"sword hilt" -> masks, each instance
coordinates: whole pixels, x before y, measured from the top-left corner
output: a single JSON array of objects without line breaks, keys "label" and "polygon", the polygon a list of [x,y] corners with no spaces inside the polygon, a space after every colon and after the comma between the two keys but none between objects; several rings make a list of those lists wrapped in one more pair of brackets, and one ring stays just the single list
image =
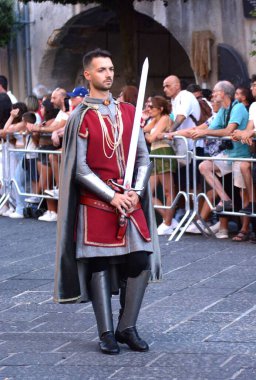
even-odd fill
[{"label": "sword hilt", "polygon": [[117,183],[113,180],[112,179],[108,181],[110,182],[115,186],[121,189],[125,192],[132,191],[141,191],[145,188],[144,187],[140,188],[131,188],[133,187],[128,188],[125,186]]}]

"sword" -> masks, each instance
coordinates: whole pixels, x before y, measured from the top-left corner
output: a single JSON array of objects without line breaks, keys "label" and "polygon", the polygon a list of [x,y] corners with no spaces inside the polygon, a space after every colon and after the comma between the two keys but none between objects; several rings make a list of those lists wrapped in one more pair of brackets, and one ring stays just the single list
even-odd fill
[{"label": "sword", "polygon": [[[140,189],[134,189],[131,187],[133,178],[134,170],[138,141],[140,128],[140,124],[142,113],[144,101],[148,72],[149,65],[148,58],[146,58],[143,64],[142,69],[140,82],[137,101],[135,115],[133,125],[131,138],[128,156],[125,175],[123,185],[117,185],[125,191],[134,190],[142,190]],[[119,221],[119,226],[122,227],[126,224],[126,219],[124,215],[121,215]]]}]

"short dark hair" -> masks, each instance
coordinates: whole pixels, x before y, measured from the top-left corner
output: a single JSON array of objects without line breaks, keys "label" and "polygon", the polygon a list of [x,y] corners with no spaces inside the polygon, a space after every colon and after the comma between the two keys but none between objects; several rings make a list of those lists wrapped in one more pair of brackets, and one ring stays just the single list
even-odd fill
[{"label": "short dark hair", "polygon": [[251,78],[251,82],[254,83],[252,82],[256,82],[256,74],[253,74]]},{"label": "short dark hair", "polygon": [[0,93],[0,128],[1,130],[4,126],[10,115],[10,113],[12,109],[12,104],[10,99],[8,95],[4,92],[2,93]]},{"label": "short dark hair", "polygon": [[[243,96],[245,96],[246,100],[250,105],[254,100],[251,93],[250,89],[247,87],[239,86],[236,89],[236,90],[240,90]],[[255,77],[255,82],[256,80],[256,75]]]},{"label": "short dark hair", "polygon": [[7,78],[3,75],[0,75],[0,86],[1,84],[3,88],[7,91],[8,86],[8,82]]},{"label": "short dark hair", "polygon": [[191,85],[190,83],[187,87],[187,91],[191,92],[192,93],[198,92],[203,90],[201,88],[198,84],[193,83]]},{"label": "short dark hair", "polygon": [[207,88],[203,89],[202,90],[203,97],[210,101],[211,99],[212,94],[212,90]]},{"label": "short dark hair", "polygon": [[102,48],[98,48],[93,50],[92,50],[86,53],[83,58],[83,65],[84,69],[89,66],[94,58],[102,57],[107,58],[113,59],[112,58],[112,56],[110,52],[106,50],[100,49]]},{"label": "short dark hair", "polygon": [[22,119],[26,122],[30,122],[28,123],[35,124],[36,122],[36,116],[34,112],[26,112],[22,115]]}]

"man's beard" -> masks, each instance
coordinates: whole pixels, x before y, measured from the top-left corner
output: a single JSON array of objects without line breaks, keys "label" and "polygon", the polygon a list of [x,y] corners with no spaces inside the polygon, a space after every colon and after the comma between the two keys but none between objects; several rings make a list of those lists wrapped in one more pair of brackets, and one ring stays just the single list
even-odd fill
[{"label": "man's beard", "polygon": [[109,91],[107,90],[111,89],[113,82],[113,81],[112,79],[110,84],[104,84],[106,85],[102,84],[94,84],[94,88],[97,90],[102,91]]}]

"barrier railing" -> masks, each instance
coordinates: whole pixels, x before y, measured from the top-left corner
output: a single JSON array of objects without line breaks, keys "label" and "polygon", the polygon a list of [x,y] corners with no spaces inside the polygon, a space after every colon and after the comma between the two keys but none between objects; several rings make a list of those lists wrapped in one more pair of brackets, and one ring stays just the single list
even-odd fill
[{"label": "barrier railing", "polygon": [[[256,163],[256,159],[251,157],[252,158],[235,158],[225,157],[225,159],[222,157],[211,156],[211,157],[204,156],[200,156],[196,154],[196,148],[194,143],[193,154],[193,160],[194,168],[193,172],[194,176],[193,187],[194,188],[193,193],[194,203],[193,212],[190,219],[194,220],[195,216],[199,218],[205,225],[204,220],[201,219],[199,209],[199,201],[202,197],[206,201],[211,210],[215,210],[216,206],[216,199],[220,199],[213,186],[213,200],[211,201],[207,196],[207,190],[206,192],[207,184],[205,179],[201,174],[201,179],[203,179],[203,187],[204,191],[198,191],[197,182],[197,176],[198,174],[195,168],[198,161],[210,161],[214,162],[223,161],[230,162],[231,170],[230,172],[231,178],[229,178],[229,184],[231,181],[231,191],[229,195],[231,199],[232,206],[231,210],[224,210],[218,213],[221,216],[227,215],[234,216],[248,216],[247,214],[237,211],[234,206],[236,199],[235,200],[236,195],[234,190],[236,186],[234,184],[234,175],[235,171],[234,167],[235,163],[239,163],[246,162],[250,164],[251,186],[250,191],[252,195],[253,200],[255,196],[255,191],[253,181],[253,163]],[[249,197],[246,191],[245,181],[243,177],[241,172],[237,173],[242,179],[241,184],[240,192],[241,202],[241,209],[245,207],[245,201],[244,203],[245,196]],[[225,174],[224,176],[218,176],[218,178],[224,191],[226,192]],[[252,217],[256,217],[256,208],[254,208],[252,213],[249,216]],[[211,174],[216,175],[214,169],[213,169]],[[221,138],[221,140],[227,140],[227,138]]]},{"label": "barrier railing", "polygon": [[61,150],[50,150],[41,148],[33,149],[15,148],[10,142],[10,136],[7,136],[6,141],[1,140],[2,164],[2,171],[0,180],[1,188],[0,209],[7,201],[13,204],[12,195],[16,191],[16,195],[24,201],[24,197],[39,197],[42,203],[42,199],[58,199],[57,195],[53,197],[45,193],[45,190],[51,190],[58,185],[58,179],[61,154]]},{"label": "barrier railing", "polygon": [[[207,195],[207,188],[210,188],[203,176],[200,173],[201,189],[198,185],[198,163],[201,161],[223,161],[223,158],[216,158],[216,156],[209,157],[196,154],[196,142],[195,140],[192,152],[188,151],[184,156],[156,156],[150,155],[153,158],[159,157],[163,159],[167,158],[174,159],[185,158],[186,162],[186,191],[185,193],[178,187],[177,195],[172,203],[168,208],[163,201],[163,205],[154,205],[156,209],[173,208],[175,207],[180,197],[184,196],[185,200],[185,214],[182,218],[177,226],[171,234],[169,238],[170,241],[178,241],[186,231],[189,225],[193,222],[201,233],[208,237],[215,236],[204,219],[201,217],[199,204],[201,199],[206,202],[211,211],[215,212],[217,195],[213,185],[213,200],[209,199]],[[231,177],[227,181],[224,176],[218,177],[223,188],[225,188],[225,182],[229,182],[229,187],[231,187],[231,193],[230,197],[232,202],[232,209],[227,211],[218,212],[218,216],[247,216],[249,215],[241,212],[234,207],[235,200],[234,171],[234,162],[247,162],[251,163],[251,177],[253,172],[253,163],[256,162],[256,159],[252,158],[234,158],[226,157],[225,161],[231,162]],[[241,188],[241,193],[241,205],[242,209],[245,205],[244,199],[246,193],[245,188]],[[190,157],[192,161],[191,165],[193,166],[192,174],[192,181],[190,180],[189,165]],[[253,180],[251,182],[251,187],[252,199],[254,199],[254,193],[255,195]],[[254,218],[256,215],[256,207],[249,216]],[[218,138],[218,140],[228,140],[225,136],[224,138]],[[202,222],[203,228],[198,224],[198,220]],[[217,139],[207,136],[206,139]],[[178,173],[181,172],[179,165],[178,167]],[[164,198],[164,193],[162,192],[162,198]],[[211,173],[214,174],[214,169]],[[219,200],[223,199],[220,196]],[[175,137],[174,140],[178,138],[179,137]]]},{"label": "barrier railing", "polygon": [[[188,140],[182,136],[175,136],[173,141],[183,143],[183,154],[165,155],[158,155],[150,154],[150,158],[154,161],[154,169],[151,175],[156,178],[155,182],[151,188],[153,187],[154,191],[162,201],[162,204],[155,204],[154,206],[155,210],[164,209],[174,210],[179,201],[184,201],[184,209],[185,211],[178,224],[173,230],[169,238],[170,241],[174,240],[178,241],[185,231],[182,227],[186,226],[191,213],[190,198],[192,194],[190,188],[191,188],[190,183],[189,166],[192,156],[192,152],[188,148]],[[165,182],[165,173],[159,174],[156,173],[157,162],[161,161],[163,172],[164,172],[165,161],[169,159],[169,166],[172,167],[172,160],[177,161],[177,171],[175,176],[171,171],[170,175],[175,178],[175,185],[170,188],[172,201],[170,205],[166,205]],[[162,185],[161,189],[159,190],[157,181],[159,178]],[[170,185],[174,183],[174,181],[170,181]]]},{"label": "barrier railing", "polygon": [[[207,236],[214,236],[204,219],[200,215],[200,209],[199,205],[201,200],[205,201],[211,210],[215,210],[217,195],[213,186],[213,198],[211,200],[207,195],[207,185],[204,178],[200,173],[200,178],[202,182],[201,187],[198,187],[198,176],[197,167],[199,161],[223,161],[223,158],[199,156],[196,151],[196,142],[192,152],[188,148],[188,142],[185,137],[175,136],[174,141],[182,141],[185,147],[184,154],[162,155],[150,154],[150,158],[154,161],[154,170],[151,177],[151,188],[156,197],[163,201],[154,204],[155,210],[173,210],[173,214],[177,205],[181,204],[184,209],[184,213],[168,239],[178,241],[182,237],[189,225],[193,222],[201,232]],[[61,156],[61,150],[35,149],[31,150],[23,149],[16,149],[10,142],[8,136],[6,141],[1,140],[0,159],[2,162],[0,173],[1,194],[0,199],[0,209],[7,201],[12,203],[13,192],[22,197],[39,197],[41,200],[46,199],[58,199],[58,196],[53,197],[44,192],[58,186],[58,179]],[[227,211],[225,210],[218,215],[246,216],[247,215],[234,208],[235,195],[234,188],[234,162],[251,162],[251,176],[254,161],[256,162],[255,158],[225,158],[225,161],[230,161],[232,166],[231,175],[231,191],[232,209]],[[245,206],[244,199],[245,191],[242,187],[241,192],[241,208]],[[169,177],[165,175],[166,161],[169,165]],[[218,177],[223,187],[225,187],[225,177]],[[176,173],[172,172],[173,162],[177,165]],[[254,200],[254,188],[252,180],[251,191]],[[192,173],[193,178],[191,182],[190,168],[191,164],[193,168]],[[256,208],[250,216],[256,217]],[[14,160],[16,163],[16,170],[12,169]],[[201,221],[205,229],[198,224],[197,220]],[[160,165],[160,170],[156,174],[156,167]],[[161,174],[161,166],[163,170]]]}]

